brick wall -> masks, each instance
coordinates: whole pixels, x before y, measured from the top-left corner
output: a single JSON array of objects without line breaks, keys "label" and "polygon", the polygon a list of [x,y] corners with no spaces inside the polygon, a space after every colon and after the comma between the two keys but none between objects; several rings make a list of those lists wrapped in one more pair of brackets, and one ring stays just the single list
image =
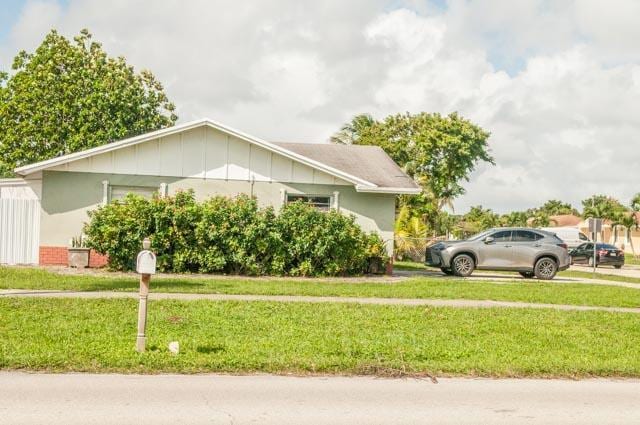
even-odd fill
[{"label": "brick wall", "polygon": [[68,256],[66,247],[39,246],[39,265],[68,265]]},{"label": "brick wall", "polygon": [[108,261],[108,256],[104,255],[98,253],[93,250],[90,251],[89,263],[89,267],[92,268],[98,268],[106,266],[106,265]]},{"label": "brick wall", "polygon": [[[68,266],[68,254],[67,247],[39,246],[39,265],[61,265]],[[108,257],[91,250],[89,258],[89,267],[95,268],[104,267],[107,263]]]}]

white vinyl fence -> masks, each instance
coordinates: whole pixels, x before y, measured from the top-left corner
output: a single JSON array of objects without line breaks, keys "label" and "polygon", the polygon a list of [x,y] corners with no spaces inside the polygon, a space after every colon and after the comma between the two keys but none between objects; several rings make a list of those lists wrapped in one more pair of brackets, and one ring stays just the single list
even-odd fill
[{"label": "white vinyl fence", "polygon": [[0,263],[9,264],[38,264],[39,239],[40,211],[39,201],[35,199],[0,199]]}]

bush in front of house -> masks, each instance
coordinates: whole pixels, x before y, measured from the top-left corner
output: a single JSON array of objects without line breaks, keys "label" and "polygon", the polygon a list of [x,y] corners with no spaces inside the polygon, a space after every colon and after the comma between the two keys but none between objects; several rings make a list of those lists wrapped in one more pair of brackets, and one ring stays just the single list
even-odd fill
[{"label": "bush in front of house", "polygon": [[215,197],[203,202],[196,202],[193,191],[183,191],[172,197],[147,199],[131,194],[122,201],[115,201],[89,213],[90,220],[85,226],[84,231],[88,238],[88,245],[99,253],[108,255],[110,269],[131,270],[135,268],[135,259],[144,237],[149,236],[152,242],[152,248],[157,255],[158,270],[165,272],[226,273],[232,274],[314,276],[362,274],[374,269],[381,269],[387,261],[384,243],[377,234],[363,232],[352,216],[346,216],[335,211],[322,212],[308,205],[298,202],[283,207],[278,213],[271,207],[260,208],[255,199],[242,195],[235,198]]}]

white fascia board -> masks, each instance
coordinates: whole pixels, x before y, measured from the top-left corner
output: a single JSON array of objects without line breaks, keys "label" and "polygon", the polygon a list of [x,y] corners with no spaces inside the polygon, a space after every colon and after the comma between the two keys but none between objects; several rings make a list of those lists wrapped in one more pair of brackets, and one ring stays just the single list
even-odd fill
[{"label": "white fascia board", "polygon": [[24,176],[73,161],[83,159],[95,155],[109,152],[180,132],[189,130],[203,125],[207,125],[220,131],[237,137],[248,142],[262,147],[268,150],[282,155],[297,162],[301,163],[347,181],[356,185],[378,187],[372,183],[296,153],[282,147],[242,132],[209,119],[201,119],[196,121],[170,127],[97,147],[28,165],[19,167],[14,170],[17,174]]},{"label": "white fascia board", "polygon": [[27,183],[24,179],[20,178],[8,178],[4,179],[0,179],[0,186],[23,186],[27,185]]},{"label": "white fascia board", "polygon": [[422,192],[422,188],[405,188],[383,187],[372,187],[368,186],[356,185],[356,191],[366,193],[378,193],[399,194],[403,194],[416,195]]}]

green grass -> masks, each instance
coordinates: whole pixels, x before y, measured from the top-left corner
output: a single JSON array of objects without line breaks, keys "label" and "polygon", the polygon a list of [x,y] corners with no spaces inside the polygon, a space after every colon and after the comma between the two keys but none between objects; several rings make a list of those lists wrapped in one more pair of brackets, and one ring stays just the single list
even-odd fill
[{"label": "green grass", "polygon": [[626,253],[625,256],[625,264],[636,265],[640,265],[640,257],[635,257],[631,254]]},{"label": "green grass", "polygon": [[[640,278],[622,276],[597,273],[595,275],[595,279],[602,280],[640,284]],[[594,274],[589,271],[584,271],[568,270],[559,273],[558,276],[563,277],[569,277],[590,279],[594,279]]]},{"label": "green grass", "polygon": [[[192,278],[152,278],[151,292],[282,295],[364,297],[401,298],[473,299],[561,304],[628,307],[640,307],[640,289],[576,283],[565,283],[558,281],[545,282],[536,280],[503,281],[499,282],[466,280],[437,277],[420,277],[398,281],[330,281],[308,280],[196,277]],[[96,291],[138,291],[137,277],[122,277],[56,274],[42,269],[0,267],[0,289],[45,289]]]},{"label": "green grass", "polygon": [[438,270],[434,268],[430,268],[426,267],[423,263],[408,261],[395,261],[393,267],[394,265],[394,270],[412,271]]},{"label": "green grass", "polygon": [[[200,372],[326,374],[366,374],[386,376],[411,375],[454,375],[520,377],[640,376],[640,328],[637,315],[620,313],[511,309],[466,309],[302,303],[181,301],[163,300],[150,303],[147,334],[149,352],[142,354],[134,352],[137,306],[136,300],[52,299],[0,298],[0,368],[65,372],[70,371],[145,373],[171,372],[188,373]],[[180,355],[171,355],[166,347],[170,341],[180,341]]]}]

